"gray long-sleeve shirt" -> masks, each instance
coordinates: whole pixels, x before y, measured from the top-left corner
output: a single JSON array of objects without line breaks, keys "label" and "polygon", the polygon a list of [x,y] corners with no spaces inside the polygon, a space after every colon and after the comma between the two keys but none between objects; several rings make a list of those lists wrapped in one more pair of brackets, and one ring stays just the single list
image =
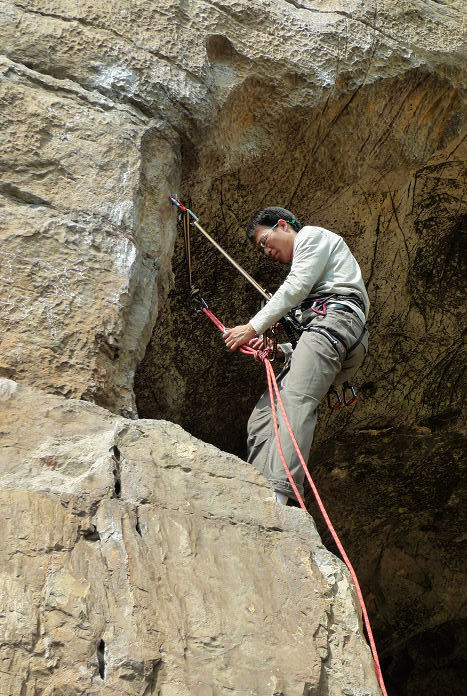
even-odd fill
[{"label": "gray long-sleeve shirt", "polygon": [[339,295],[357,295],[362,301],[365,307],[365,318],[367,317],[370,304],[359,265],[342,237],[321,227],[305,226],[295,235],[291,269],[284,282],[267,303],[250,321],[257,335],[261,334],[289,311],[308,298],[312,299],[334,294]]}]

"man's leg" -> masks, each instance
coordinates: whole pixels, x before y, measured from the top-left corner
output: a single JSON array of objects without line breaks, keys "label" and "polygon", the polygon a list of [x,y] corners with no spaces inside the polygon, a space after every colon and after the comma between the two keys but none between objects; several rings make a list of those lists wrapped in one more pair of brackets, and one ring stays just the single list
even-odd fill
[{"label": "man's leg", "polygon": [[250,416],[247,426],[247,461],[253,464],[260,474],[266,475],[268,456],[272,423],[269,395],[266,391],[260,398]]},{"label": "man's leg", "polygon": [[[338,382],[343,371],[346,379],[350,378],[357,370],[363,359],[368,343],[368,334],[364,336],[363,344],[350,354],[343,365],[341,357],[326,337],[316,332],[305,332],[300,339],[292,357],[290,371],[283,380],[282,395],[286,412],[296,439],[305,461],[308,462],[317,416],[317,408],[332,384]],[[327,329],[340,338],[347,347],[353,346],[361,334],[363,325],[355,313],[349,313],[330,308],[326,316],[314,318],[312,326]],[[280,438],[285,458],[300,494],[303,494],[304,471],[301,465],[281,414],[278,412]],[[279,456],[276,445],[269,450],[269,472],[268,477],[276,490],[286,493],[290,497],[295,497]]]},{"label": "man's leg", "polygon": [[[281,394],[285,409],[289,422],[305,461],[308,460],[317,419],[317,407],[342,368],[342,363],[339,355],[328,339],[319,333],[305,332],[301,337],[292,357],[290,370],[283,380]],[[265,445],[263,450],[268,456],[268,465],[264,472],[276,490],[285,494],[289,497],[296,498],[282,463],[272,430],[269,449]],[[303,496],[304,472],[279,408],[277,408],[280,441],[284,456],[300,495]]]},{"label": "man's leg", "polygon": [[[317,409],[332,383],[339,384],[352,377],[362,363],[368,344],[368,333],[363,341],[342,365],[340,356],[326,337],[316,332],[305,332],[300,339],[291,359],[289,371],[277,380],[288,418],[304,459],[308,460],[317,419]],[[295,497],[278,452],[270,406],[269,393],[265,392],[257,403],[248,423],[248,460],[271,481],[276,491],[281,492],[290,497]],[[351,346],[361,334],[363,326],[357,315],[330,310],[326,317],[318,317],[313,324],[336,332],[347,346]],[[303,495],[304,473],[279,408],[277,409],[280,439],[285,458],[300,494]]]},{"label": "man's leg", "polygon": [[[250,417],[247,428],[248,435],[247,442],[247,450],[248,454],[247,461],[253,464],[258,471],[266,477],[268,477],[268,465],[270,448],[275,446],[275,440],[273,422],[270,403],[269,391],[266,391],[259,400]],[[288,495],[276,491],[275,493],[277,502],[286,505],[288,500]],[[278,385],[280,391],[282,387],[281,382],[284,372],[278,377]]]}]

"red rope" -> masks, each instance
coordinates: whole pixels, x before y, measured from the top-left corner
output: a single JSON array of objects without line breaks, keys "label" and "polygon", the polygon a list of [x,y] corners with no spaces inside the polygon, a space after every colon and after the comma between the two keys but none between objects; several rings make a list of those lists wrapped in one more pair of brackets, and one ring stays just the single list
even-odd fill
[{"label": "red rope", "polygon": [[[377,677],[383,696],[387,695],[379,660],[376,646],[363,596],[357,576],[325,508],[299,447],[291,427],[284,407],[275,375],[271,363],[267,357],[268,351],[257,351],[246,345],[242,345],[239,350],[243,353],[250,355],[264,362],[268,384],[276,440],[280,457],[286,473],[301,508],[306,510],[305,504],[299,493],[284,457],[280,441],[274,397],[275,394],[290,436],[322,515],[353,580],[361,608],[373,658]],[[222,323],[210,310],[203,308],[204,312],[220,331],[224,332],[226,328]]]}]

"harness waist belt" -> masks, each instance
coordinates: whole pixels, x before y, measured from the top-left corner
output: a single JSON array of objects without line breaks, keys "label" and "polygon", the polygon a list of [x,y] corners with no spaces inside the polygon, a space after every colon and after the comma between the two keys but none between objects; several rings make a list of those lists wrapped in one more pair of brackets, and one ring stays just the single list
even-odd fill
[{"label": "harness waist belt", "polygon": [[[362,300],[358,296],[354,294],[344,295],[335,296],[334,299],[341,302],[345,301],[346,302],[350,302],[354,304],[363,312],[365,312],[365,306]],[[332,297],[331,300],[332,302]]]},{"label": "harness waist belt", "polygon": [[325,302],[328,306],[332,303],[333,304],[341,302],[349,302],[355,305],[361,311],[365,314],[365,307],[361,298],[354,294],[342,295],[333,294],[319,297],[308,297],[297,306],[292,309],[299,309],[303,310],[308,309],[310,306],[323,305]]},{"label": "harness waist belt", "polygon": [[349,305],[345,305],[337,302],[331,302],[327,304],[328,309],[329,307],[333,307],[342,311],[348,312],[349,313],[353,313],[358,315],[356,311],[351,307]]}]

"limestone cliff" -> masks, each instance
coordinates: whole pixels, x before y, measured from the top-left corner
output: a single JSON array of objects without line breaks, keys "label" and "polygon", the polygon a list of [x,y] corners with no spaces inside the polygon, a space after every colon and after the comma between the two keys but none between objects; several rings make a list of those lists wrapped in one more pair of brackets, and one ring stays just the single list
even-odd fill
[{"label": "limestone cliff", "polygon": [[118,695],[204,696],[210,694],[281,694],[375,696],[379,693],[370,652],[362,635],[355,597],[345,565],[323,547],[310,515],[278,505],[267,482],[244,462],[197,440],[169,421],[127,420],[94,405],[51,395],[0,379],[0,410],[2,441],[0,480],[3,516],[0,693],[18,696],[69,694],[75,696]]},{"label": "limestone cliff", "polygon": [[[275,510],[264,483],[240,461],[193,440],[168,420],[234,455],[244,456],[244,428],[248,413],[264,384],[262,370],[226,353],[215,331],[193,314],[189,304],[181,244],[167,194],[175,192],[193,206],[206,228],[271,291],[283,277],[264,260],[253,256],[242,231],[252,212],[265,204],[286,205],[305,223],[317,223],[343,235],[361,264],[371,299],[371,350],[362,373],[359,405],[332,418],[323,413],[312,458],[314,471],[363,582],[393,696],[463,696],[465,625],[461,435],[462,363],[459,312],[462,296],[461,233],[465,224],[464,187],[465,136],[463,95],[465,52],[461,1],[343,0],[112,0],[4,0],[0,7],[0,93],[2,140],[0,167],[0,377],[6,378],[2,412],[4,510],[12,534],[5,580],[7,608],[2,614],[1,693],[18,696],[100,693],[156,694],[209,693],[309,694],[374,693],[354,612],[339,599],[347,584],[339,563],[320,550],[338,580],[309,565],[309,553],[320,545],[311,522],[293,510]],[[228,325],[245,320],[256,310],[258,298],[213,249],[194,237],[194,274],[209,303]],[[306,612],[295,633],[283,607],[277,622],[278,596],[260,601],[266,622],[246,607],[236,616],[235,578],[255,592],[253,568],[275,583],[281,546],[286,535],[301,560],[292,573],[288,554],[274,588],[293,587],[293,606]],[[248,549],[251,576],[236,572],[220,547],[224,528]],[[211,486],[200,490],[182,466],[189,450]],[[232,580],[231,601],[226,603],[219,588],[222,568]],[[215,616],[205,618],[210,578],[216,587]],[[194,557],[198,533],[203,554],[201,585]],[[312,606],[308,581],[312,576],[323,590]],[[26,417],[12,415],[20,401],[35,425],[29,433]],[[254,512],[242,500],[244,487],[257,495]],[[222,476],[230,465],[237,471],[225,489]],[[173,544],[170,571],[163,544]],[[267,559],[265,538],[273,540],[273,555]],[[349,635],[355,657],[341,647]],[[240,681],[242,659],[250,679]]]}]

